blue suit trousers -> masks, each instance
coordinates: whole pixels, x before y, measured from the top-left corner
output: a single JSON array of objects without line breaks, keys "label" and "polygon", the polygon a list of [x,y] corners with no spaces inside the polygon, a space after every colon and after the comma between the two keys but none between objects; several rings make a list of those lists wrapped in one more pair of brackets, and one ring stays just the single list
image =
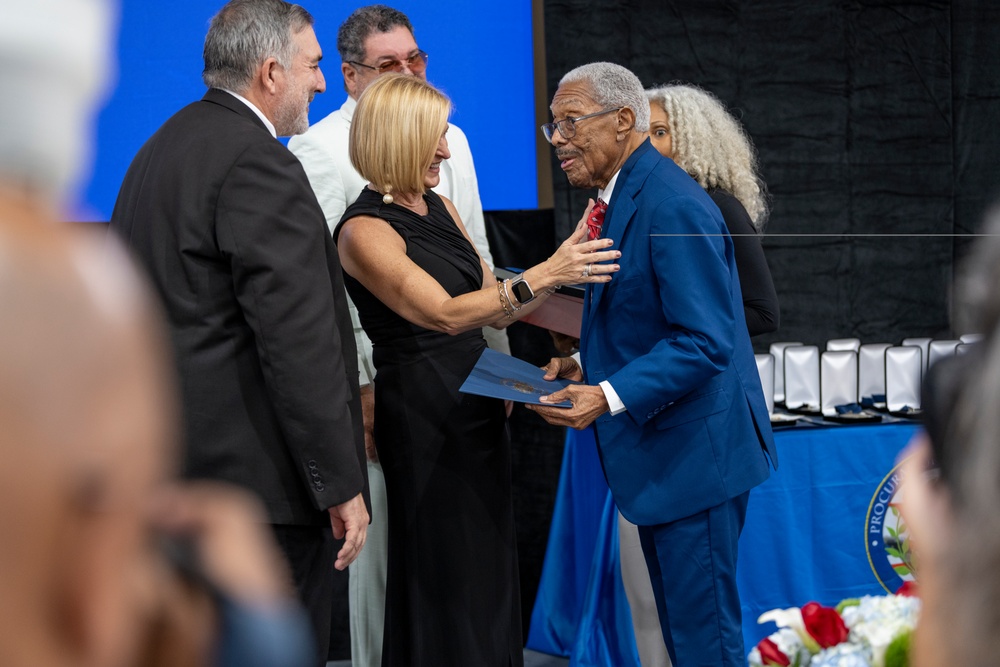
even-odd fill
[{"label": "blue suit trousers", "polygon": [[670,523],[639,527],[640,541],[650,576],[664,639],[674,667],[743,667],[746,663],[741,620],[741,608],[736,579],[738,541],[745,520],[749,491],[712,508]]}]

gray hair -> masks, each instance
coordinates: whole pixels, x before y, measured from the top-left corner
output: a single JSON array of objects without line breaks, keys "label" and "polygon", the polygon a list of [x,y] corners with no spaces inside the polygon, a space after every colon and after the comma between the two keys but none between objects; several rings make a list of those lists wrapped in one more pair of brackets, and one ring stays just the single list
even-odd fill
[{"label": "gray hair", "polygon": [[374,33],[387,33],[398,27],[404,27],[413,35],[413,27],[406,14],[385,5],[377,4],[359,8],[350,15],[339,28],[337,40],[337,48],[343,62],[363,62],[367,55],[365,51],[365,42]]},{"label": "gray hair", "polygon": [[313,24],[313,17],[301,6],[278,0],[231,0],[212,18],[204,46],[204,63],[203,80],[208,87],[220,88],[239,93],[247,90],[257,67],[267,58],[274,57],[282,67],[289,67],[296,52],[296,45],[291,37]]},{"label": "gray hair", "polygon": [[642,133],[649,131],[649,108],[641,82],[635,74],[620,65],[606,62],[597,62],[577,67],[563,76],[558,84],[583,82],[589,84],[594,94],[594,101],[606,108],[628,107],[633,110],[635,117],[634,131]]},{"label": "gray hair", "polygon": [[768,203],[765,185],[759,174],[757,154],[749,137],[736,119],[714,95],[696,86],[681,84],[671,84],[645,92],[649,101],[661,107],[667,114],[674,161],[707,190],[718,188],[729,192],[739,200],[749,215],[755,229],[760,233],[768,217]]}]

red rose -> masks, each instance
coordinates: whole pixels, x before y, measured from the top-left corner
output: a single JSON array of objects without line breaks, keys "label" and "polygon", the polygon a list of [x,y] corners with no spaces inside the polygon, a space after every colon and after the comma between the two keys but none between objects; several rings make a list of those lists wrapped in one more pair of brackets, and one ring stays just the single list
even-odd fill
[{"label": "red rose", "polygon": [[842,619],[835,609],[822,606],[815,602],[810,602],[800,609],[802,617],[807,633],[823,648],[831,647],[843,642],[848,638],[848,630]]},{"label": "red rose", "polygon": [[770,638],[765,638],[756,645],[762,660],[762,664],[768,666],[788,667],[791,663],[789,659]]},{"label": "red rose", "polygon": [[918,587],[916,581],[912,580],[908,580],[903,583],[901,587],[897,590],[895,594],[900,596],[919,597]]}]

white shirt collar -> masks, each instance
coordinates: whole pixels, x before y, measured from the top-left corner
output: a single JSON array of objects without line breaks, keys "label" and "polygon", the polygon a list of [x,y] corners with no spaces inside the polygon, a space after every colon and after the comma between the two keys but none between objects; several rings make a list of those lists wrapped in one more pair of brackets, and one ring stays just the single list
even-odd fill
[{"label": "white shirt collar", "polygon": [[223,90],[242,102],[252,110],[263,122],[273,137],[277,138],[276,130],[275,127],[260,110],[252,102],[240,95],[228,89],[221,89]]},{"label": "white shirt collar", "polygon": [[348,97],[340,109],[342,115],[349,123],[352,119],[357,105],[357,100],[349,96]]},{"label": "white shirt collar", "polygon": [[605,188],[598,191],[598,198],[602,200],[606,203],[609,203],[613,193],[620,170],[619,169],[612,177]]}]

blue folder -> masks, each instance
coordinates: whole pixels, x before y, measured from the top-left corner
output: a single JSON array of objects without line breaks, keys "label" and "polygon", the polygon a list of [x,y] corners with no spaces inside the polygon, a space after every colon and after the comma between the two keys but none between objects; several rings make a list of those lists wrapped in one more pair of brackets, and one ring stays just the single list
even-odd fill
[{"label": "blue folder", "polygon": [[552,381],[543,380],[545,371],[529,363],[502,353],[486,348],[468,377],[460,388],[460,392],[520,402],[557,407],[572,407],[572,403],[568,401],[557,403],[541,403],[540,397],[561,390],[573,382],[563,379]]}]

